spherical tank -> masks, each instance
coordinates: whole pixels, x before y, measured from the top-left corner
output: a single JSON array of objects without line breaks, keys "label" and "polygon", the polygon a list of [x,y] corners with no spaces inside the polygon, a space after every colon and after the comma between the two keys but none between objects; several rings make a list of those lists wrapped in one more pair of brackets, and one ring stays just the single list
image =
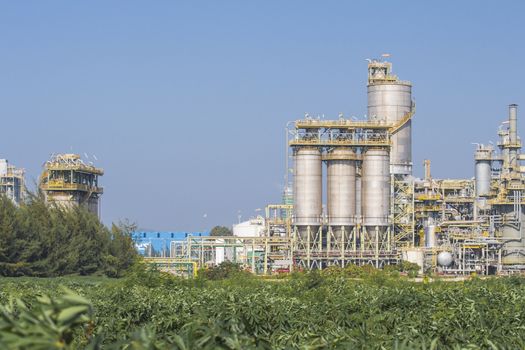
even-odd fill
[{"label": "spherical tank", "polygon": [[356,170],[355,153],[350,149],[336,149],[329,153],[330,158],[327,162],[327,203],[329,224],[332,226],[342,226],[353,225],[356,213]]},{"label": "spherical tank", "polygon": [[[369,120],[377,120],[389,123],[397,123],[412,110],[412,103],[411,86],[409,82],[391,81],[384,81],[382,82],[375,82],[368,85],[368,116]],[[390,154],[390,161],[392,168],[392,173],[397,174],[411,174],[412,153],[411,128],[411,122],[410,120],[392,136],[392,146]]]},{"label": "spherical tank", "polygon": [[294,224],[300,226],[319,226],[322,212],[322,162],[320,149],[314,148],[299,148],[294,153],[295,164],[294,181]]},{"label": "spherical tank", "polygon": [[362,165],[362,172],[361,187],[362,201],[361,199],[363,222],[365,226],[385,226],[389,224],[390,196],[390,184],[389,161],[388,151],[381,149],[369,149],[364,153]]},{"label": "spherical tank", "polygon": [[453,261],[453,257],[451,253],[446,251],[443,251],[438,254],[437,259],[438,265],[443,267],[447,267],[451,265]]}]

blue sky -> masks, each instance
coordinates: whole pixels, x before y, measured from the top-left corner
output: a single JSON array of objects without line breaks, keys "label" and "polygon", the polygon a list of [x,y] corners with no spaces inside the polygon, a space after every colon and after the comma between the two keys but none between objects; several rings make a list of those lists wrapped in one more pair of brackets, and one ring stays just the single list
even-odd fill
[{"label": "blue sky", "polygon": [[101,208],[106,224],[127,217],[146,229],[169,230],[202,230],[217,224],[229,225],[236,220],[239,209],[244,219],[255,214],[255,209],[280,200],[284,171],[284,127],[288,121],[301,118],[305,112],[336,118],[339,112],[362,117],[366,112],[366,60],[388,52],[400,79],[411,80],[418,110],[413,122],[414,175],[421,176],[423,159],[431,158],[434,177],[469,177],[473,176],[472,142],[496,141],[496,128],[506,117],[508,103],[521,104],[519,131],[525,132],[524,9],[521,1],[492,2],[476,1],[324,1],[0,1],[0,157],[26,169],[30,183],[37,180],[43,162],[54,152],[95,153],[106,173],[102,180],[105,190]]}]

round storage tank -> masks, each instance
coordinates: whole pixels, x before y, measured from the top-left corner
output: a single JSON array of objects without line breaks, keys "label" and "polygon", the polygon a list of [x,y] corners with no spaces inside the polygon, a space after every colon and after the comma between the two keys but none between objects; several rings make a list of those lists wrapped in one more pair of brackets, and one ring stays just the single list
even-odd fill
[{"label": "round storage tank", "polygon": [[[396,123],[403,119],[412,109],[412,101],[411,84],[407,82],[393,81],[387,81],[375,82],[368,85],[368,119],[382,121],[389,123]],[[390,162],[392,166],[392,173],[397,174],[411,174],[412,158],[411,122],[409,119],[392,137],[392,146],[390,154]]]},{"label": "round storage tank", "polygon": [[436,245],[436,226],[432,225],[429,225],[424,228],[425,238],[425,247],[430,248],[435,247]]},{"label": "round storage tank", "polygon": [[447,267],[451,265],[453,261],[453,257],[451,253],[447,251],[443,251],[439,253],[437,257],[437,262],[439,266],[443,267]]},{"label": "round storage tank", "polygon": [[475,168],[475,172],[476,196],[485,196],[489,195],[490,191],[491,175],[491,162],[485,160],[483,161],[476,161]]},{"label": "round storage tank", "polygon": [[361,189],[362,199],[361,198],[363,222],[365,226],[385,226],[389,224],[390,196],[390,189],[389,158],[388,151],[381,149],[368,149],[363,156],[362,169]]},{"label": "round storage tank", "polygon": [[425,254],[423,250],[419,249],[407,249],[402,251],[402,259],[411,263],[415,263],[416,264],[420,267],[419,272],[419,273],[423,273],[424,272],[424,268]]},{"label": "round storage tank", "polygon": [[294,224],[298,226],[319,226],[322,212],[322,162],[320,149],[314,148],[299,148],[294,153],[295,164],[294,181]]},{"label": "round storage tank", "polygon": [[350,149],[336,149],[329,153],[330,158],[327,162],[327,195],[328,217],[330,226],[342,226],[351,225],[354,223],[356,212],[356,170],[355,153]]}]

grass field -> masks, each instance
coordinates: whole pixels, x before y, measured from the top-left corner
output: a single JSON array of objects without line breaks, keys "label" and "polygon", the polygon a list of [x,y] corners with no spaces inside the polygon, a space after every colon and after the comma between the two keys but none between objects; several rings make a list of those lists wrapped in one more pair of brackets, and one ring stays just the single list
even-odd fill
[{"label": "grass field", "polygon": [[[71,347],[111,348],[150,349],[438,349],[525,349],[525,279],[517,277],[448,282],[417,283],[376,272],[358,279],[347,278],[340,273],[324,273],[296,274],[278,282],[265,281],[241,273],[221,280],[178,280],[153,271],[139,273],[120,280],[92,277],[71,277],[48,279],[20,278],[0,278],[0,303],[7,305],[18,297],[29,307],[26,311],[20,305],[5,309],[0,321],[0,347],[16,348],[16,341],[35,339],[50,338],[40,349]],[[78,299],[63,287],[86,299]],[[50,295],[50,300],[37,298],[42,295]],[[52,330],[63,327],[63,331]]]}]

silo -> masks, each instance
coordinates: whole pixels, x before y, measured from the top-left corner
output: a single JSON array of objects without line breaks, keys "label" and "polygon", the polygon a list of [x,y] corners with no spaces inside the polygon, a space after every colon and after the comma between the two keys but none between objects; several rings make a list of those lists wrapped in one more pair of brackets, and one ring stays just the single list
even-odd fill
[{"label": "silo", "polygon": [[[368,119],[371,121],[382,121],[395,124],[399,122],[412,111],[412,106],[411,83],[407,81],[400,81],[396,76],[391,74],[391,65],[389,62],[373,60],[369,63],[368,67],[369,71],[368,88]],[[410,175],[412,171],[412,158],[411,121],[409,120],[398,130],[392,136],[392,147],[390,153],[390,164],[392,174]]]},{"label": "silo", "polygon": [[340,241],[343,227],[348,232],[355,222],[356,210],[356,156],[354,150],[347,148],[337,148],[328,153],[327,159],[327,197],[328,223],[332,228],[336,240]]},{"label": "silo", "polygon": [[492,160],[493,150],[492,146],[486,146],[480,145],[475,152],[475,174],[476,196],[479,197],[488,196],[490,192]]},{"label": "silo", "polygon": [[389,223],[390,199],[391,193],[389,167],[389,155],[387,150],[383,149],[369,149],[363,154],[362,168],[361,191],[362,198],[361,202],[362,208],[363,224],[370,227],[379,226],[387,226]]},{"label": "silo", "polygon": [[295,148],[294,155],[295,166],[294,177],[294,216],[293,221],[294,225],[298,227],[299,233],[304,239],[308,226],[313,231],[317,230],[321,224],[322,206],[322,164],[321,153],[318,148],[310,147]]}]

